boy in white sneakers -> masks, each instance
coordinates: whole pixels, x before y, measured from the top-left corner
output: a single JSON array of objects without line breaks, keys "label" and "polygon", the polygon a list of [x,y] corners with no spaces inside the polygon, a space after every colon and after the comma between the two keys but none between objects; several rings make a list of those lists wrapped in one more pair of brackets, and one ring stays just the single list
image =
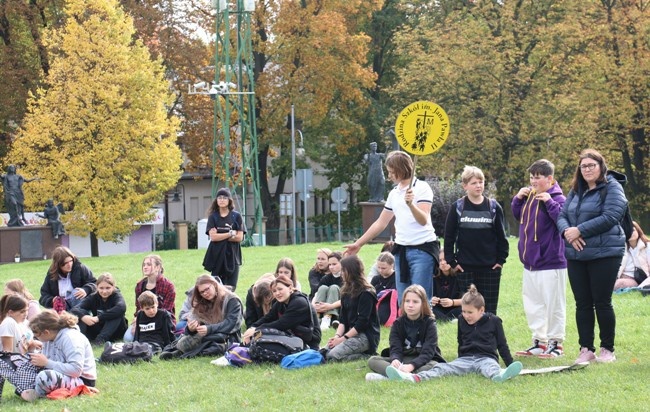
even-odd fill
[{"label": "boy in white sneakers", "polygon": [[562,344],[565,338],[566,318],[566,297],[567,265],[564,249],[564,243],[557,228],[556,223],[566,199],[560,187],[553,177],[554,165],[546,159],[541,159],[534,162],[528,169],[530,176],[530,186],[522,187],[512,200],[511,205],[514,216],[520,222],[518,247],[520,259],[524,266],[522,294],[525,313],[533,336],[533,345],[526,350],[515,352],[520,356],[537,356],[541,358],[554,358],[563,354]]}]

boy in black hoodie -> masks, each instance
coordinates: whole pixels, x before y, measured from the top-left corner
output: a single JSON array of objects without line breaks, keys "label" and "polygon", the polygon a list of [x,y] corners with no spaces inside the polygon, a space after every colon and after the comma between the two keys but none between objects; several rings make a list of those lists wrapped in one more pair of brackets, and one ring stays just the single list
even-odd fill
[{"label": "boy in black hoodie", "polygon": [[[500,318],[490,313],[485,313],[485,301],[472,283],[469,290],[462,298],[462,314],[459,318],[458,325],[458,358],[448,363],[438,363],[430,370],[414,374],[407,373],[390,366],[386,370],[389,379],[416,382],[445,376],[462,375],[473,373],[478,373],[497,382],[503,382],[518,375],[522,368],[522,364],[512,358]],[[508,368],[501,369],[498,360],[499,354]]]}]

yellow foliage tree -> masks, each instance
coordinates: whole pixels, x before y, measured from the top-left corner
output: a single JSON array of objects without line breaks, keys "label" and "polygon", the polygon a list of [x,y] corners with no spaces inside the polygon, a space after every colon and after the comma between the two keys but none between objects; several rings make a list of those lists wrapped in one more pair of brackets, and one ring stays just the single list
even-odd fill
[{"label": "yellow foliage tree", "polygon": [[174,185],[180,175],[181,153],[176,144],[178,120],[167,115],[172,100],[160,61],[152,61],[148,51],[139,40],[134,40],[133,20],[123,12],[115,0],[69,0],[66,9],[66,24],[59,30],[54,30],[45,37],[51,54],[51,68],[44,85],[28,103],[28,114],[9,155],[10,162],[22,165],[21,173],[27,176],[39,176],[43,180],[31,184],[26,197],[26,205],[32,208],[50,198],[63,202],[68,212],[63,218],[67,231],[72,234],[91,234],[93,239],[119,240],[136,229],[138,223],[151,218],[151,207],[161,199],[165,191]]}]

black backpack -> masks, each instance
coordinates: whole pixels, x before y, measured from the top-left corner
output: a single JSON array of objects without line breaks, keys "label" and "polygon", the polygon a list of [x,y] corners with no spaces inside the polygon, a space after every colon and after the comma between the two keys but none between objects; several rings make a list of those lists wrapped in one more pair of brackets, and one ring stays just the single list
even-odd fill
[{"label": "black backpack", "polygon": [[113,343],[107,342],[100,358],[100,362],[105,363],[134,363],[141,360],[146,361],[151,361],[153,354],[152,348],[149,344],[137,342],[119,343]]},{"label": "black backpack", "polygon": [[[628,203],[625,210],[623,215],[619,223],[623,230],[625,235],[625,241],[629,240],[632,235],[633,231],[633,217],[632,219],[630,208]],[[627,182],[627,176],[621,173],[611,170],[610,169],[607,173],[612,175],[621,185],[624,189]],[[607,188],[608,184],[605,184],[599,191],[601,203],[604,208],[604,202],[607,195]]]},{"label": "black backpack", "polygon": [[256,362],[263,362],[280,363],[284,356],[299,352],[305,349],[303,340],[297,336],[293,336],[279,330],[271,328],[259,328],[256,331],[249,345],[249,353],[252,360]]}]

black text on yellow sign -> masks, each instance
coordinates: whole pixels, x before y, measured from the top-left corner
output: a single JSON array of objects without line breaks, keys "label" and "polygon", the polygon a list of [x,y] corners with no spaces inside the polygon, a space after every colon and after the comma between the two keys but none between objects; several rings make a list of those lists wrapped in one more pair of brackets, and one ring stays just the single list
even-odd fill
[{"label": "black text on yellow sign", "polygon": [[450,126],[448,117],[444,109],[435,103],[427,101],[419,101],[411,104],[404,108],[398,117],[396,123],[395,128],[398,144],[406,151],[415,155],[425,155],[433,153],[442,147],[446,141],[449,134]]}]

